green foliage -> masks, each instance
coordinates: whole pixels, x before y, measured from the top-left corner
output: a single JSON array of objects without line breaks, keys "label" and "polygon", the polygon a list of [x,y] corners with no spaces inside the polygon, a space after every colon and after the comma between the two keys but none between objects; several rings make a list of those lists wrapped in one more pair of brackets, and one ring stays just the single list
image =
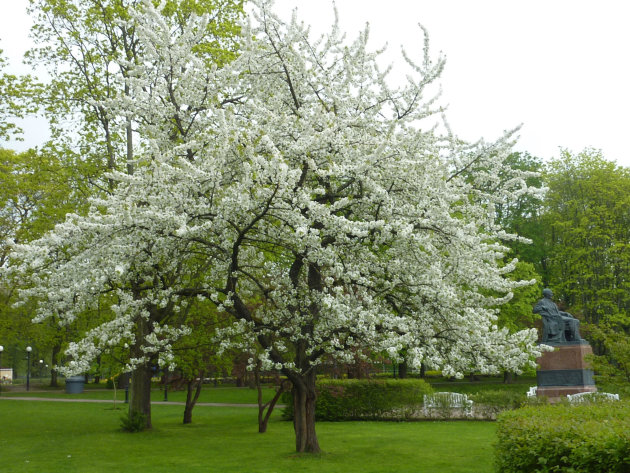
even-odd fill
[{"label": "green foliage", "polygon": [[587,322],[597,324],[601,321],[610,318],[627,320],[630,314],[630,204],[630,169],[621,167],[604,159],[599,151],[588,149],[576,155],[564,150],[559,158],[549,163],[544,177],[549,189],[545,202],[545,214],[544,218],[548,241],[548,262],[550,284],[559,299],[563,301],[574,315],[582,314]]},{"label": "green foliage", "polygon": [[514,297],[507,303],[500,307],[498,322],[499,327],[506,327],[512,332],[533,327],[535,321],[540,319],[539,315],[533,313],[532,308],[535,303],[540,297],[542,286],[539,275],[536,272],[533,264],[527,262],[519,261],[516,266],[515,270],[509,274],[510,279],[527,281],[536,280],[534,284],[518,288],[513,291]]},{"label": "green foliage", "polygon": [[3,56],[3,52],[0,48],[0,140],[6,140],[10,138],[21,140],[22,129],[16,125],[14,119],[19,118],[24,118],[27,114],[35,111],[37,107],[33,104],[33,99],[39,95],[41,88],[31,76],[18,76],[2,72],[8,63]]},{"label": "green foliage", "polygon": [[489,389],[474,393],[468,396],[474,403],[474,408],[475,416],[487,419],[495,419],[498,414],[505,411],[517,409],[525,406],[543,404],[547,403],[547,398],[528,398],[524,393],[513,390],[499,389]]},{"label": "green foliage", "polygon": [[[19,153],[6,149],[0,148],[0,267],[5,266],[11,243],[25,243],[42,235],[64,219],[67,212],[80,211],[85,204],[81,190],[77,184],[75,170],[56,155],[45,150],[30,150]],[[5,275],[0,281],[0,327],[5,347],[17,343],[24,345],[31,344],[38,350],[38,357],[46,358],[52,347],[61,345],[65,339],[66,333],[58,327],[55,319],[48,323],[34,325],[30,322],[34,312],[32,304],[13,307],[20,283]],[[51,366],[56,364],[57,360],[48,359]]]},{"label": "green foliage", "polygon": [[124,415],[120,417],[121,423],[121,428],[124,432],[135,433],[144,431],[146,427],[146,422],[147,416],[139,411],[133,411]]},{"label": "green foliage", "polygon": [[[123,117],[110,116],[101,103],[122,96],[130,96],[130,88],[126,82],[132,67],[140,61],[142,46],[138,41],[135,24],[130,21],[130,8],[142,8],[142,0],[29,0],[29,13],[34,23],[30,33],[36,46],[26,53],[26,61],[34,67],[44,67],[52,79],[38,94],[39,101],[46,104],[44,111],[50,125],[53,146],[61,154],[85,167],[94,191],[98,188],[107,189],[113,184],[103,177],[103,172],[126,167],[129,172],[133,171],[135,147],[131,122]],[[234,44],[239,32],[238,22],[244,14],[241,0],[168,0],[164,5],[163,14],[174,18],[179,25],[184,25],[192,15],[209,14],[209,21],[197,52],[207,58],[208,65],[220,65],[232,59],[236,53]]]},{"label": "green foliage", "polygon": [[[424,395],[432,392],[431,386],[422,379],[366,380],[337,380],[323,379],[317,381],[317,388],[316,419],[330,421],[353,420],[384,420],[389,419],[402,420],[411,418],[422,409]],[[291,419],[293,415],[293,406],[291,392],[286,392],[282,399],[286,406],[282,414],[285,419]]]},{"label": "green foliage", "polygon": [[589,333],[595,343],[599,343],[602,348],[603,355],[599,356],[590,356],[590,361],[596,373],[596,379],[598,384],[615,387],[617,391],[621,390],[630,393],[630,337],[626,332],[621,329],[616,330],[608,325],[603,325],[599,327],[593,326],[589,327]]},{"label": "green foliage", "polygon": [[501,414],[498,423],[498,441],[495,451],[497,471],[504,473],[519,473],[576,472],[603,473],[628,472],[630,467],[630,405],[622,402],[573,406],[568,405],[540,406],[526,408]]},{"label": "green foliage", "polygon": [[[541,262],[544,258],[544,234],[541,220],[542,206],[542,198],[526,194],[519,196],[511,201],[495,204],[497,221],[508,231],[530,240],[531,244],[521,240],[507,242],[512,250],[511,256],[517,257],[521,261],[528,262],[535,265],[537,273],[542,270]],[[543,167],[542,160],[527,153],[515,152],[508,157],[506,161],[514,169],[524,173],[523,178],[527,185],[539,188],[543,187],[541,174]]]}]

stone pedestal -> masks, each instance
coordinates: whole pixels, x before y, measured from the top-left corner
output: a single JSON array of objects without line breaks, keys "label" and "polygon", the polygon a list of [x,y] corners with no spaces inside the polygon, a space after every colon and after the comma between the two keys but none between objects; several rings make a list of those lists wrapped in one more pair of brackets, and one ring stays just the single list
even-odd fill
[{"label": "stone pedestal", "polygon": [[539,365],[537,372],[537,396],[547,396],[551,403],[565,398],[569,394],[574,394],[582,392],[597,392],[593,376],[593,372],[584,358],[587,354],[592,354],[592,347],[585,341],[580,342],[570,342],[563,344],[549,344],[556,349],[552,352],[545,352],[537,361]]}]

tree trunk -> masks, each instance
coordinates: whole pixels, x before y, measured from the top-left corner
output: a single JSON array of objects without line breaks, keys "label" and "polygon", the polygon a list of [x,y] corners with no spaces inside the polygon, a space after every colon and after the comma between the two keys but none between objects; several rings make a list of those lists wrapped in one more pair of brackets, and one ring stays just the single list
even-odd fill
[{"label": "tree trunk", "polygon": [[129,412],[129,416],[132,417],[138,412],[146,417],[145,428],[149,429],[152,428],[151,419],[151,405],[150,401],[151,383],[151,370],[149,366],[143,364],[135,368],[132,372],[130,387]]},{"label": "tree trunk", "polygon": [[99,384],[101,379],[101,369],[102,371],[101,362],[101,355],[100,355],[96,357],[97,365],[97,372],[95,376],[94,377],[94,384]]},{"label": "tree trunk", "polygon": [[311,369],[306,375],[299,376],[298,382],[294,382],[292,391],[293,395],[294,409],[294,427],[296,438],[296,452],[317,453],[321,452],[318,442],[315,427],[315,412],[316,398],[315,383],[316,379],[315,370]]},{"label": "tree trunk", "polygon": [[61,344],[57,343],[52,347],[51,364],[52,368],[51,369],[51,376],[50,387],[58,387],[58,374],[56,368],[55,368],[58,364],[58,357],[61,350]]},{"label": "tree trunk", "polygon": [[284,380],[280,381],[280,384],[276,393],[270,401],[266,403],[263,402],[262,385],[260,375],[261,364],[259,360],[254,371],[254,378],[257,391],[258,408],[259,410],[258,415],[259,433],[265,433],[267,430],[268,422],[277,402],[280,398],[283,392],[288,391],[290,384],[288,381]]},{"label": "tree trunk", "polygon": [[193,388],[194,380],[189,380],[187,384],[187,394],[183,422],[185,424],[190,424],[192,421],[192,412],[195,405],[199,397],[202,387],[203,373],[200,372],[198,381],[196,385],[194,395],[193,394]]},{"label": "tree trunk", "polygon": [[402,361],[398,366],[398,370],[399,378],[402,379],[406,379],[408,376],[408,366],[406,361]]}]

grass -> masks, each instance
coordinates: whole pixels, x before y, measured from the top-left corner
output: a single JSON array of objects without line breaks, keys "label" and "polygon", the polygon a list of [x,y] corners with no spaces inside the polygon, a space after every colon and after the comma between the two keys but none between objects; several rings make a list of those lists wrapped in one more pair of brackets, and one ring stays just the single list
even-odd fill
[{"label": "grass", "polygon": [[298,455],[294,453],[294,437],[291,423],[279,420],[279,414],[273,416],[267,434],[257,434],[256,408],[196,407],[191,425],[181,425],[182,407],[173,405],[155,405],[152,410],[154,430],[136,434],[122,433],[119,429],[119,419],[123,411],[99,404],[39,402],[0,400],[0,448],[3,473],[56,472],[104,473],[113,471],[160,472],[246,472],[250,473],[299,471],[304,472],[350,473],[389,472],[431,472],[452,473],[487,472],[492,470],[492,445],[495,434],[495,424],[486,422],[413,422],[407,423],[371,422],[317,423],[317,430],[320,444],[325,453],[318,455]]},{"label": "grass", "polygon": [[[257,404],[257,390],[248,388],[226,387],[214,387],[204,386],[201,392],[198,402],[217,403]],[[90,387],[81,394],[66,394],[63,388],[59,389],[34,390],[27,392],[22,390],[18,391],[8,391],[3,390],[0,396],[13,397],[37,397],[71,399],[88,399],[113,400],[114,396],[114,389],[109,390],[104,388],[96,389]],[[186,395],[186,391],[168,391],[168,401],[177,402],[185,402]],[[163,401],[164,394],[162,389],[153,389],[151,395],[153,401]],[[275,390],[271,388],[263,388],[263,399],[266,401],[273,397]],[[124,401],[126,391],[118,389],[116,392],[116,399],[119,401]]]}]

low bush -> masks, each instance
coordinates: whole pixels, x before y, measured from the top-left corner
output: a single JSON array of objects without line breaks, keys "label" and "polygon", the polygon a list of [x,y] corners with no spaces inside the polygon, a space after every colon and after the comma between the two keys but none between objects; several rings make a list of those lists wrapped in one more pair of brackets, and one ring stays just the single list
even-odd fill
[{"label": "low bush", "polygon": [[618,473],[630,471],[630,404],[623,402],[572,405],[565,404],[530,407],[503,413],[498,417],[498,442],[495,447],[495,459],[497,471],[501,473],[537,473],[560,472]]},{"label": "low bush", "polygon": [[[355,379],[337,380],[324,379],[317,381],[317,390],[316,419],[330,421],[353,420],[404,420],[417,417],[421,414],[424,394],[432,393],[432,389],[429,384],[420,379],[359,380]],[[286,406],[282,414],[285,419],[293,419],[293,409],[291,393],[287,392],[282,399]]]},{"label": "low bush", "polygon": [[131,415],[128,413],[120,417],[121,425],[121,430],[125,432],[134,433],[141,432],[145,430],[146,426],[146,421],[147,417],[142,413],[134,411]]},{"label": "low bush", "polygon": [[537,397],[529,398],[523,393],[512,390],[500,389],[486,390],[467,395],[474,403],[474,407],[475,417],[492,420],[496,418],[498,414],[504,411],[517,409],[525,406],[532,405],[547,404],[547,397]]}]

